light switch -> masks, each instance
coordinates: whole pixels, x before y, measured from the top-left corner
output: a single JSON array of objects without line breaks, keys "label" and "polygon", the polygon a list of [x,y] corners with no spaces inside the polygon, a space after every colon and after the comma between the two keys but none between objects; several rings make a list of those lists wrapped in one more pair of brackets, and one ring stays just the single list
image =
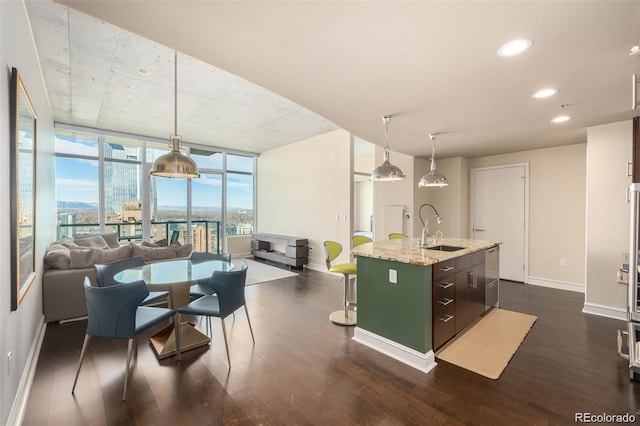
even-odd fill
[{"label": "light switch", "polygon": [[392,283],[397,283],[397,270],[391,269],[389,269],[389,282]]}]

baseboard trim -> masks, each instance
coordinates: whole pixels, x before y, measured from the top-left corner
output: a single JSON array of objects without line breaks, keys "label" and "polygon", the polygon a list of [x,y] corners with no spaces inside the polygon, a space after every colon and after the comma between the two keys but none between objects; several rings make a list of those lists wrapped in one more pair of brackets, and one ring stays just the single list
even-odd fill
[{"label": "baseboard trim", "polygon": [[7,422],[8,425],[21,425],[24,417],[29,395],[35,374],[39,356],[47,325],[44,321],[44,316],[42,316],[35,336],[30,349],[27,360],[10,413]]},{"label": "baseboard trim", "polygon": [[319,272],[329,273],[327,269],[326,264],[318,265],[320,264],[311,263],[309,263],[303,266],[305,267],[303,268],[313,270]]},{"label": "baseboard trim", "polygon": [[393,341],[358,327],[355,327],[353,340],[367,346],[418,370],[427,373],[433,369],[437,364],[435,361],[435,355],[431,349],[426,353],[422,353]]},{"label": "baseboard trim", "polygon": [[583,284],[553,280],[543,278],[533,277],[529,276],[527,282],[527,284],[551,288],[576,292],[585,293],[585,287]]},{"label": "baseboard trim", "polygon": [[592,303],[585,302],[583,308],[582,312],[588,314],[596,315],[609,318],[625,321],[627,321],[627,313],[626,309],[604,305]]}]

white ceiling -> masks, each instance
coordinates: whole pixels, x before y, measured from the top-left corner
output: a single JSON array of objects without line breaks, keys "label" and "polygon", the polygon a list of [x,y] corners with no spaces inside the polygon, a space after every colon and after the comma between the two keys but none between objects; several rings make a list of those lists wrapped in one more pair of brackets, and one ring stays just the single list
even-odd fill
[{"label": "white ceiling", "polygon": [[[393,115],[389,128],[391,150],[418,156],[430,157],[429,132],[441,133],[437,141],[438,157],[461,156],[471,157],[586,142],[586,127],[631,118],[631,74],[640,70],[640,55],[629,56],[630,47],[640,43],[640,1],[316,1],[192,1],[146,0],[112,1],[61,0],[67,5],[155,42],[151,42],[71,11],[57,7],[53,15],[43,12],[53,5],[29,0],[27,4],[56,121],[166,138],[173,129],[173,48],[183,53],[178,58],[178,132],[188,141],[222,147],[258,152],[333,129],[334,124],[378,145],[384,145],[383,115]],[[533,48],[517,57],[501,58],[495,52],[503,42],[522,37],[533,39]],[[532,92],[551,85],[561,91],[550,99],[532,100]],[[572,120],[562,124],[550,124],[550,119],[560,113],[562,103]],[[136,72],[140,67],[150,72],[145,76]]]}]

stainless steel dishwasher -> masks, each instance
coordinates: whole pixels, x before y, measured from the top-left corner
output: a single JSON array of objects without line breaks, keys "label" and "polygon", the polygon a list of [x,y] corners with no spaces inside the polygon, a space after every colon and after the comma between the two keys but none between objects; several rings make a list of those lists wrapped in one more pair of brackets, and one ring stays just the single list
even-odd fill
[{"label": "stainless steel dishwasher", "polygon": [[490,308],[499,306],[499,246],[496,246],[485,250],[485,275],[486,279],[485,290],[485,311],[489,310]]}]

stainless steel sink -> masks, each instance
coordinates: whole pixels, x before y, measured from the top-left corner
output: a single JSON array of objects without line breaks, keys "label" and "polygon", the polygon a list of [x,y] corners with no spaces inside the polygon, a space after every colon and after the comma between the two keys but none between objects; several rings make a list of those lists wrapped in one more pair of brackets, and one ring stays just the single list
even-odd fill
[{"label": "stainless steel sink", "polygon": [[426,247],[426,249],[430,250],[434,250],[450,252],[456,251],[464,249],[464,247],[451,246],[445,245],[440,245],[436,246]]}]

